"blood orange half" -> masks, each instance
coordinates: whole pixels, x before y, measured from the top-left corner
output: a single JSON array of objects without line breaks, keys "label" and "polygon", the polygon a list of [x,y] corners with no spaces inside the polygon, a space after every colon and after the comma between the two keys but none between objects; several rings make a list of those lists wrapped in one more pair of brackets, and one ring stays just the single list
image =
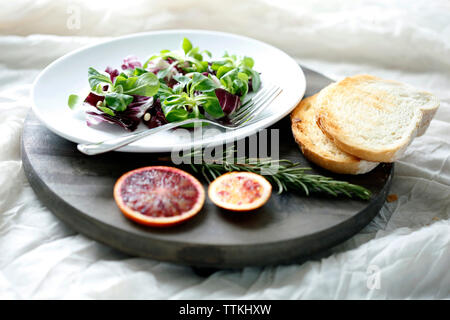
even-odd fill
[{"label": "blood orange half", "polygon": [[176,168],[164,166],[151,166],[137,169],[126,173],[117,180],[114,189],[114,197],[117,204],[120,209],[126,217],[138,223],[150,226],[163,227],[174,225],[184,221],[196,215],[202,209],[205,199],[205,192],[201,183],[191,175],[186,172]]},{"label": "blood orange half", "polygon": [[211,183],[208,190],[208,194],[212,202],[222,208],[234,211],[247,211],[257,209],[266,203],[270,197],[272,189],[271,185],[263,176],[249,172],[231,172],[220,176]]}]

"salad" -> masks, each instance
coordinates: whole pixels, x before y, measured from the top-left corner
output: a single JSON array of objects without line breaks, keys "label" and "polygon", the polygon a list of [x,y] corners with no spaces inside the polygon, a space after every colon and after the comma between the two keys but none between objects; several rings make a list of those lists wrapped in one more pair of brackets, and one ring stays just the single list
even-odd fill
[{"label": "salad", "polygon": [[142,120],[150,128],[158,127],[169,122],[176,122],[194,118],[220,119],[225,120],[239,108],[244,98],[249,92],[259,90],[261,83],[260,74],[253,69],[254,63],[253,59],[249,57],[240,57],[226,53],[219,59],[211,59],[211,52],[193,46],[188,39],[184,38],[181,45],[182,49],[174,51],[164,50],[152,56],[143,64],[134,56],[125,57],[120,70],[109,67],[102,73],[91,67],[88,70],[89,94],[84,98],[73,94],[69,96],[68,105],[72,109],[79,105],[87,106],[86,117],[87,125],[94,126],[104,122],[118,125],[129,131],[134,131]]}]

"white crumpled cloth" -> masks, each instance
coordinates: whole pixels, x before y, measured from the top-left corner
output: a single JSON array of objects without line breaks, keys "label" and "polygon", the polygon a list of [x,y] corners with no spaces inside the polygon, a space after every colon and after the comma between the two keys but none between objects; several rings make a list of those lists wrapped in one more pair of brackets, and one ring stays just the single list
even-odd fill
[{"label": "white crumpled cloth", "polygon": [[[23,299],[71,298],[92,299],[202,299],[225,299],[376,298],[450,298],[450,20],[450,3],[445,1],[336,1],[210,1],[94,1],[22,1],[2,2],[0,13],[0,298]],[[99,41],[99,37],[114,36],[135,32],[169,28],[195,28],[228,31],[261,39],[286,51],[303,64],[335,78],[360,73],[368,73],[409,83],[432,92],[440,98],[441,106],[425,135],[416,139],[408,149],[405,157],[397,162],[391,193],[398,194],[398,200],[385,205],[377,218],[361,232],[346,242],[332,249],[328,257],[296,265],[260,268],[247,268],[240,271],[219,271],[208,277],[197,276],[190,268],[125,255],[80,235],[63,224],[40,203],[24,176],[20,154],[20,140],[23,122],[31,104],[29,95],[32,82],[40,71],[54,59],[82,45]],[[80,16],[79,25],[67,19],[78,12]]]}]

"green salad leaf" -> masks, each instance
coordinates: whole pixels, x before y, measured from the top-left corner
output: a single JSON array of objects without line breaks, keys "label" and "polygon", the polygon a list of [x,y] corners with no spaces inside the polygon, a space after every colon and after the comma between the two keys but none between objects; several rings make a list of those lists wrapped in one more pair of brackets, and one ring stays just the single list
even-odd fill
[{"label": "green salad leaf", "polygon": [[226,52],[221,59],[212,62],[211,67],[212,70],[216,71],[216,75],[220,80],[223,86],[230,92],[244,97],[248,93],[249,89],[248,84],[250,79],[252,82],[253,91],[257,91],[260,88],[261,82],[259,73],[253,69],[254,64],[254,60],[250,57],[245,56],[240,58],[235,55],[230,55]]},{"label": "green salad leaf", "polygon": [[183,38],[182,44],[182,48],[185,54],[186,54],[193,48],[192,44],[187,38]]},{"label": "green salad leaf", "polygon": [[248,87],[248,82],[249,78],[246,73],[240,72],[238,68],[234,68],[226,73],[220,77],[220,81],[225,88],[230,92],[237,95],[244,97],[248,92],[249,88]]},{"label": "green salad leaf", "polygon": [[133,100],[133,96],[132,96],[125,94],[113,92],[105,95],[105,100],[107,105],[112,109],[120,112],[125,111],[127,107]]},{"label": "green salad leaf", "polygon": [[219,87],[212,79],[196,72],[189,77],[183,75],[174,77],[179,83],[172,89],[166,86],[161,88],[158,94],[162,101],[161,106],[168,122],[179,121],[194,118],[202,118],[206,117],[200,111],[200,106],[213,118],[220,118],[224,116],[222,109],[216,96],[214,90]]},{"label": "green salad leaf", "polygon": [[216,89],[218,86],[213,80],[199,73],[194,73],[192,77],[192,81],[189,83],[192,83],[189,90],[192,92],[197,91],[207,92]]},{"label": "green salad leaf", "polygon": [[125,80],[125,84],[123,87],[123,93],[130,95],[138,95],[151,97],[155,95],[159,89],[160,83],[156,75],[152,73],[148,72],[140,75],[141,76],[136,76],[130,77]]},{"label": "green salad leaf", "polygon": [[68,104],[70,108],[70,109],[74,109],[77,106],[82,102],[82,98],[75,94],[70,94],[68,100]]},{"label": "green salad leaf", "polygon": [[205,72],[208,68],[208,62],[204,58],[204,54],[211,57],[211,53],[206,50],[200,51],[199,47],[194,47],[192,43],[187,38],[183,38],[181,45],[182,51],[161,50],[159,54],[151,56],[144,64],[144,69],[148,67],[151,62],[158,58],[166,59],[169,58],[175,61],[175,65],[181,68],[185,73],[192,72]]},{"label": "green salad leaf", "polygon": [[115,114],[113,110],[107,107],[102,104],[102,105],[96,107],[99,109],[109,115],[114,116],[115,116]]},{"label": "green salad leaf", "polygon": [[92,90],[93,89],[95,88],[99,85],[106,84],[112,84],[110,77],[99,72],[90,66],[88,69],[88,81]]},{"label": "green salad leaf", "polygon": [[216,119],[224,117],[224,113],[217,97],[214,91],[208,91],[210,92],[205,92],[202,96],[198,98],[200,102],[201,102],[204,109],[210,116]]}]

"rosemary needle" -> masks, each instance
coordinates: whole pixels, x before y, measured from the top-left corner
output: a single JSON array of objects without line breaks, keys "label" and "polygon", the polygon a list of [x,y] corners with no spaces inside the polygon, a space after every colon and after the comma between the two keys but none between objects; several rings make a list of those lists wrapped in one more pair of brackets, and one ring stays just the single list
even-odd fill
[{"label": "rosemary needle", "polygon": [[[276,160],[269,158],[254,158],[234,157],[235,152],[234,147],[224,151],[224,157],[219,161],[203,162],[199,164],[190,163],[193,170],[203,176],[206,180],[210,182],[222,174],[231,171],[247,171],[263,175],[274,185],[278,187],[278,193],[289,191],[299,191],[308,195],[312,193],[322,193],[334,196],[346,196],[350,198],[356,197],[365,200],[370,199],[371,193],[367,188],[344,181],[334,180],[331,178],[316,174],[307,173],[312,169],[303,167],[298,163],[287,160]],[[190,158],[198,154],[202,150],[196,150],[185,156]],[[230,152],[234,154],[230,162]]]}]

